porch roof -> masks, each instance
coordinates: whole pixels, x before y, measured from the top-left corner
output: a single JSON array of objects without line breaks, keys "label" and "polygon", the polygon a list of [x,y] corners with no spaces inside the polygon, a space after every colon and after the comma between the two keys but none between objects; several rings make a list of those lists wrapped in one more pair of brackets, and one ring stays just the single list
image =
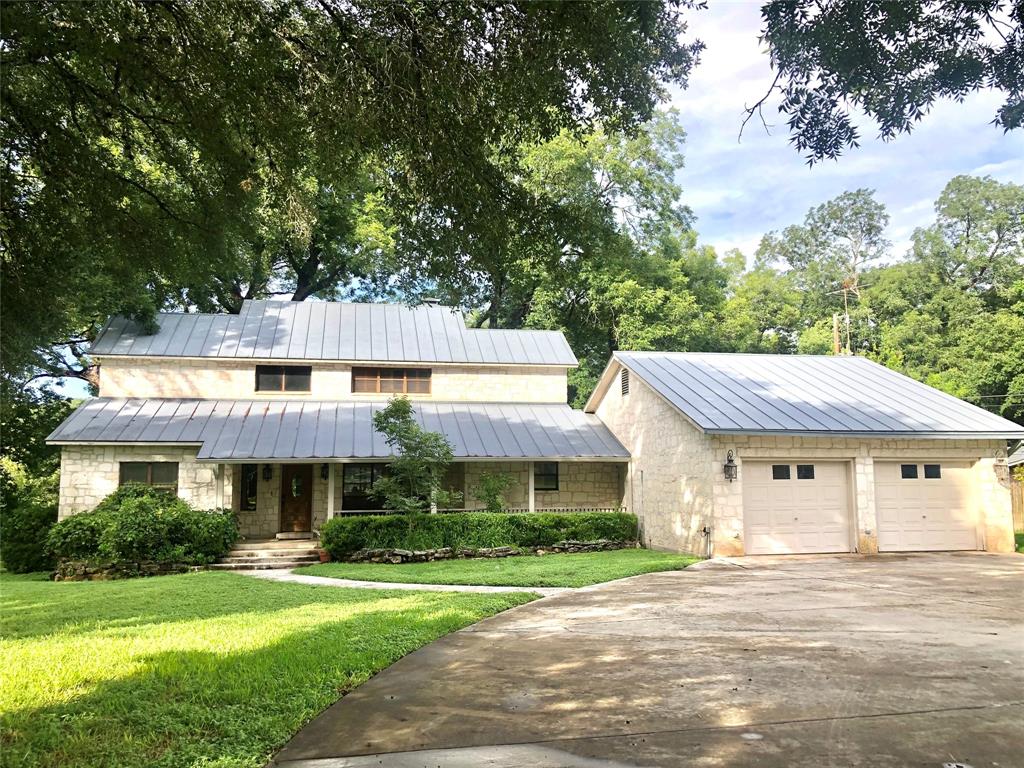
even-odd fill
[{"label": "porch roof", "polygon": [[[94,398],[83,403],[47,438],[50,444],[152,444],[199,445],[198,459],[210,461],[242,461],[356,459],[386,459],[394,455],[373,426],[373,415],[387,403],[291,400],[235,400]],[[443,433],[452,445],[454,456],[459,459],[527,459],[628,460],[629,453],[598,418],[563,404],[415,402],[415,416],[424,428]]]}]

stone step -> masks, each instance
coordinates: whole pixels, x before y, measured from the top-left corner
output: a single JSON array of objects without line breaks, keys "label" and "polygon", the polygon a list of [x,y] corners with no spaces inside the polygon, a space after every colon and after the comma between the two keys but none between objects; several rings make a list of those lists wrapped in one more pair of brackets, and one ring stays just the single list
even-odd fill
[{"label": "stone step", "polygon": [[236,550],[308,549],[313,549],[317,547],[318,543],[315,539],[288,540],[266,539],[253,539],[238,541],[233,548]]},{"label": "stone step", "polygon": [[223,561],[212,564],[207,567],[212,570],[256,570],[289,569],[309,565],[314,561],[296,560],[277,559],[267,560],[249,560],[231,562]]},{"label": "stone step", "polygon": [[319,557],[314,548],[290,548],[286,549],[235,549],[230,551],[226,557],[233,558],[284,558]]}]

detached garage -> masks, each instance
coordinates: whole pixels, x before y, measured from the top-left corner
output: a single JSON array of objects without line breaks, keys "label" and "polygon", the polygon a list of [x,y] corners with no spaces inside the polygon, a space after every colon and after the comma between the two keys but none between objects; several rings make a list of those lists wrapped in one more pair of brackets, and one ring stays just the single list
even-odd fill
[{"label": "detached garage", "polygon": [[1013,551],[1013,530],[1006,460],[1007,440],[1024,438],[1024,428],[860,357],[615,352],[586,408],[600,417],[632,455],[622,505],[639,515],[645,544],[652,548],[720,555],[967,550]]}]

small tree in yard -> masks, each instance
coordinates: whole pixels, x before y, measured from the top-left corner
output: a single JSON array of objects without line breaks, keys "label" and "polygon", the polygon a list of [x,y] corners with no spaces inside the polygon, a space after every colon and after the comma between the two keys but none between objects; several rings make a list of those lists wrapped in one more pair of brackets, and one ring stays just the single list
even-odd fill
[{"label": "small tree in yard", "polygon": [[473,497],[484,505],[484,509],[488,512],[501,513],[505,505],[503,494],[513,483],[513,479],[508,473],[482,473],[473,492]]},{"label": "small tree in yard", "polygon": [[395,450],[395,457],[389,466],[388,474],[375,482],[371,494],[385,503],[387,509],[407,513],[424,512],[432,508],[453,506],[461,500],[461,494],[444,489],[442,481],[453,458],[452,447],[442,434],[422,429],[415,419],[411,402],[405,398],[396,397],[383,409],[373,416],[375,429],[383,435],[388,446]]}]

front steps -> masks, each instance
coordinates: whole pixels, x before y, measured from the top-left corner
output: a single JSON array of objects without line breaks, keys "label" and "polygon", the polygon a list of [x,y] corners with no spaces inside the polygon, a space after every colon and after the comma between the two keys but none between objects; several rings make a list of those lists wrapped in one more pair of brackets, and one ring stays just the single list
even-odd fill
[{"label": "front steps", "polygon": [[209,567],[215,570],[250,570],[289,569],[320,562],[316,540],[311,539],[293,540],[275,540],[242,541],[222,559]]}]

